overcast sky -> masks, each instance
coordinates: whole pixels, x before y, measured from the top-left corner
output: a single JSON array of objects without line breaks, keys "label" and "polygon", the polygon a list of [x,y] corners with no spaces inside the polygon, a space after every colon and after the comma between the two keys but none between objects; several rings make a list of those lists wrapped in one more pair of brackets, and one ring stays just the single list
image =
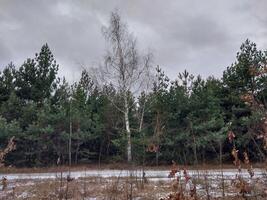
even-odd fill
[{"label": "overcast sky", "polygon": [[212,75],[220,78],[223,70],[233,62],[241,44],[247,38],[257,43],[259,48],[266,49],[267,43],[267,1],[263,0],[164,0],[65,0],[0,0],[0,70],[12,60],[19,67],[27,57],[34,57],[44,43],[48,43],[60,66],[60,75],[64,75],[71,81],[79,76],[81,69],[80,64],[89,67],[98,65],[105,53],[105,45],[100,28],[108,23],[110,12],[117,8],[120,12],[123,19],[137,38],[139,47],[142,51],[151,50],[154,54],[154,65],[159,64],[173,80],[177,74],[185,69],[194,74],[200,74],[205,77]]}]

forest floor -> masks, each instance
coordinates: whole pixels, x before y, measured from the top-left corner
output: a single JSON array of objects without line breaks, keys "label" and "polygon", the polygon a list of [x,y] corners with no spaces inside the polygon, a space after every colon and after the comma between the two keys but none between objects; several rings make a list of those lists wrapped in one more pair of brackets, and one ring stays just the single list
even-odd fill
[{"label": "forest floor", "polygon": [[[129,199],[140,200],[167,199],[170,193],[176,192],[182,188],[185,195],[189,195],[190,191],[190,186],[183,175],[183,171],[176,177],[169,179],[170,167],[150,168],[146,166],[145,173],[145,178],[143,178],[143,171],[139,168],[132,170],[128,169],[109,169],[106,165],[106,169],[84,168],[81,171],[81,167],[73,168],[70,174],[70,178],[67,178],[70,173],[65,170],[68,168],[50,168],[50,172],[43,169],[27,170],[18,170],[13,173],[7,172],[0,174],[0,177],[6,177],[7,181],[4,190],[0,191],[0,200],[16,199],[20,200],[25,199],[35,200],[40,199],[70,199],[77,200],[82,199],[86,200],[119,199],[125,200]],[[244,199],[240,193],[241,187],[240,176],[248,189],[245,195],[246,199],[267,199],[267,171],[263,168],[254,168],[254,176],[250,178],[249,173],[244,169],[240,172],[236,169],[226,167],[222,170],[218,169],[188,169],[187,172],[196,189],[196,194],[198,199],[207,199],[207,195],[211,199],[222,199],[223,193],[226,199]],[[179,187],[177,184],[177,177],[179,177]]]}]

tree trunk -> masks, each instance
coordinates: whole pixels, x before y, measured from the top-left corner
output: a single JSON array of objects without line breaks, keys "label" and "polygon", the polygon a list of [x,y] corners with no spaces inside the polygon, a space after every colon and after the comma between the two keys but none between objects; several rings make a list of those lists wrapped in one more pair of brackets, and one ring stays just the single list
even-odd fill
[{"label": "tree trunk", "polygon": [[101,141],[99,152],[98,161],[98,166],[100,170],[101,164],[101,159],[102,153],[103,141]]},{"label": "tree trunk", "polygon": [[75,163],[77,166],[78,162],[78,157],[80,146],[82,144],[77,144],[77,147],[75,151]]},{"label": "tree trunk", "polygon": [[145,145],[145,134],[146,133],[142,132],[143,122],[145,107],[145,103],[147,102],[144,102],[144,104],[141,110],[140,122],[139,127],[139,131],[140,135],[142,133],[143,140],[142,143],[143,150],[142,161],[142,173],[141,186],[142,190],[144,188],[145,176],[145,172],[144,168],[145,162],[145,152],[146,154]]},{"label": "tree trunk", "polygon": [[220,138],[219,143],[219,150],[220,154],[219,158],[220,162],[221,175],[222,185],[222,196],[224,200],[225,194],[225,189],[224,178],[223,169],[222,154],[222,149],[223,151],[222,146],[222,142]]},{"label": "tree trunk", "polygon": [[70,128],[69,133],[69,143],[68,150],[69,152],[68,151],[69,157],[69,166],[71,166],[72,157],[71,153],[72,154],[71,150],[72,144],[72,122],[70,121],[69,127],[70,125],[69,130]]},{"label": "tree trunk", "polygon": [[194,153],[194,164],[197,165],[198,165],[198,161],[197,152],[197,148],[195,135],[193,133],[193,139],[194,145],[193,149]]},{"label": "tree trunk", "polygon": [[158,166],[159,154],[158,149],[156,152],[156,166]]},{"label": "tree trunk", "polygon": [[184,148],[183,147],[183,152],[182,150],[184,161],[184,165],[187,165],[187,156]]},{"label": "tree trunk", "polygon": [[157,148],[156,155],[156,166],[158,166],[159,154],[159,136],[160,128],[161,124],[159,111],[157,111],[156,126],[155,132],[156,136],[156,144]]},{"label": "tree trunk", "polygon": [[129,163],[132,161],[132,157],[131,144],[131,133],[130,129],[129,116],[129,110],[127,98],[127,94],[126,93],[124,98],[125,104],[125,111],[124,115],[125,119],[126,132],[127,136],[127,159]]}]

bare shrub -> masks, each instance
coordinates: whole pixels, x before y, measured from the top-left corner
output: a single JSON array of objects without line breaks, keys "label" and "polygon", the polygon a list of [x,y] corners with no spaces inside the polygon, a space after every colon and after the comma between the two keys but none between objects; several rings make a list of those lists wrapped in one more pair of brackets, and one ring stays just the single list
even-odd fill
[{"label": "bare shrub", "polygon": [[1,150],[0,151],[0,167],[3,167],[4,165],[5,158],[8,153],[16,149],[16,145],[14,141],[15,137],[14,136],[10,138],[8,144],[5,149]]}]

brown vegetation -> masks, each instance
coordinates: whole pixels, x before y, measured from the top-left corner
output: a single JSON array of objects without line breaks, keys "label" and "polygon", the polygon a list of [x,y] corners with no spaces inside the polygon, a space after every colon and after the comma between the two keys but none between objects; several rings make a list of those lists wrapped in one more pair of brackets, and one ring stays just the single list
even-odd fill
[{"label": "brown vegetation", "polygon": [[10,138],[7,147],[2,150],[0,150],[0,167],[3,167],[4,165],[4,160],[6,155],[10,152],[16,149],[16,146],[14,141],[15,137],[14,136]]}]

